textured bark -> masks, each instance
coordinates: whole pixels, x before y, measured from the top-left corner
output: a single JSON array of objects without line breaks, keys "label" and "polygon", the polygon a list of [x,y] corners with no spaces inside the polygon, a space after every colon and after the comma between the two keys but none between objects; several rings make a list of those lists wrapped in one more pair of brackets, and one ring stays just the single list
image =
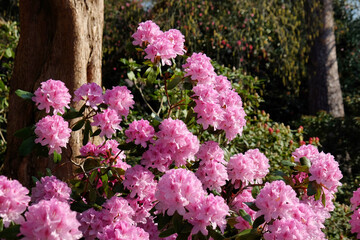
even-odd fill
[{"label": "textured bark", "polygon": [[55,166],[50,158],[42,158],[31,155],[25,158],[18,155],[18,148],[22,140],[13,136],[15,131],[33,124],[43,116],[36,111],[33,103],[26,102],[15,95],[13,91],[20,89],[32,92],[38,88],[41,82],[49,79],[62,80],[69,89],[71,94],[84,83],[95,82],[101,85],[101,63],[102,49],[103,15],[104,5],[103,0],[20,0],[20,24],[21,34],[16,54],[14,70],[10,85],[10,92],[7,137],[8,145],[4,170],[7,176],[18,179],[24,184],[29,186],[31,182],[31,176],[35,176],[39,172],[43,172],[47,167],[53,169],[56,175],[64,180],[71,177],[73,169],[70,159],[79,154],[81,131],[73,132],[67,148],[63,150],[61,166]]},{"label": "textured bark", "polygon": [[319,30],[319,34],[312,47],[309,61],[310,65],[309,72],[309,109],[311,114],[314,114],[319,111],[323,110],[328,112],[335,117],[344,117],[344,110],[342,94],[339,78],[336,54],[333,13],[332,0],[321,0],[321,9],[319,11],[315,11],[317,16],[321,18],[321,25]]}]

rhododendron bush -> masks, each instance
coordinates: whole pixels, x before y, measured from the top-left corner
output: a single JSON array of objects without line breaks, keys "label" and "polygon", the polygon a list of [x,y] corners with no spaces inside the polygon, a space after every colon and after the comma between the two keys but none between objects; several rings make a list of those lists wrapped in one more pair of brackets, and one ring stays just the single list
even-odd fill
[{"label": "rhododendron bush", "polygon": [[[156,85],[156,90],[164,95],[154,108],[144,96],[143,104],[153,112],[147,119],[135,116],[131,112],[135,105],[134,96],[126,86],[118,86],[106,91],[94,83],[86,84],[75,91],[73,101],[83,105],[78,109],[69,108],[71,100],[67,87],[59,80],[45,80],[33,94],[18,90],[18,95],[34,101],[40,110],[45,110],[48,115],[38,121],[28,139],[32,139],[37,149],[44,149],[59,162],[62,148],[67,148],[71,132],[82,131],[84,138],[78,162],[73,162],[78,168],[73,178],[66,183],[53,176],[42,177],[31,190],[31,194],[16,180],[0,176],[0,238],[51,239],[186,239],[325,239],[324,223],[334,208],[333,201],[342,177],[338,164],[332,155],[321,152],[313,145],[303,145],[294,151],[291,158],[284,159],[283,166],[287,171],[271,171],[269,159],[257,147],[242,153],[229,147],[236,139],[241,138],[246,124],[244,107],[240,96],[226,77],[216,74],[210,59],[203,53],[195,53],[185,56],[184,37],[179,31],[174,29],[164,32],[151,20],[140,24],[133,36],[138,53],[146,59],[142,64],[132,63],[134,68],[127,76],[136,84],[140,82],[149,86]],[[360,228],[359,214],[355,212],[352,225],[356,229]],[[178,56],[186,58],[179,69],[174,59]],[[96,145],[91,141],[94,137],[101,138],[103,143]],[[360,200],[354,197],[353,204],[359,206]],[[75,119],[76,123],[69,127],[69,119]]]}]

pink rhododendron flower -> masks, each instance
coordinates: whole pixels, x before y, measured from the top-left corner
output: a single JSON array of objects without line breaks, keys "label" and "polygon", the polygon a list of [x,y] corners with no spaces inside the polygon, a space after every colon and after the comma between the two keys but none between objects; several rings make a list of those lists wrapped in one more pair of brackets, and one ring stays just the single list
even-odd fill
[{"label": "pink rhododendron flower", "polygon": [[144,58],[146,59],[150,59],[152,63],[156,63],[158,57],[161,61],[162,65],[166,65],[165,64],[170,66],[172,64],[171,59],[176,57],[177,55],[175,51],[172,42],[164,35],[160,35],[154,43],[149,45],[145,50],[146,55],[147,54]]},{"label": "pink rhododendron flower", "polygon": [[161,178],[158,183],[156,190],[155,196],[159,202],[156,206],[156,208],[164,213],[167,211],[167,214],[172,216],[176,210],[180,215],[184,215],[186,211],[185,207],[192,203],[198,202],[206,193],[203,191],[201,182],[195,175],[193,172],[180,168],[178,169],[172,169],[167,171]]},{"label": "pink rhododendron flower", "polygon": [[185,37],[184,36],[179,30],[175,29],[171,29],[165,32],[164,32],[163,36],[168,39],[171,43],[171,45],[175,54],[178,55],[182,55],[186,52],[184,48]]},{"label": "pink rhododendron flower", "polygon": [[119,125],[121,121],[115,110],[111,109],[106,109],[102,112],[104,113],[100,113],[96,114],[93,118],[94,122],[90,124],[93,126],[98,126],[101,130],[100,137],[106,136],[107,138],[111,138],[112,136],[116,131],[116,130],[120,130],[121,128]]},{"label": "pink rhododendron flower", "polygon": [[353,212],[360,204],[360,188],[357,189],[357,190],[353,192],[353,195],[350,200],[351,206],[352,206],[351,209]]},{"label": "pink rhododendron flower", "polygon": [[176,240],[177,236],[177,234],[176,233],[171,235],[171,236],[163,238],[160,238],[159,235],[160,233],[157,227],[157,223],[154,222],[153,218],[148,217],[146,223],[141,224],[141,223],[136,226],[143,228],[148,234],[149,232],[149,239],[154,240]]},{"label": "pink rhododendron flower", "polygon": [[112,222],[122,221],[122,220],[130,223],[134,223],[135,222],[131,219],[134,215],[134,211],[130,206],[126,199],[125,199],[121,197],[113,196],[113,197],[109,199],[103,204],[103,208],[101,212],[101,218],[104,223],[109,224]]},{"label": "pink rhododendron flower", "polygon": [[[251,187],[246,189],[242,190],[242,192],[235,197],[231,204],[231,209],[237,212],[241,209],[243,209],[251,218],[253,222],[255,219],[256,212],[248,207],[245,203],[246,202],[254,202],[255,200],[253,197],[251,191],[252,191]],[[244,218],[240,216],[239,215],[236,219],[237,224],[236,222],[235,228],[236,228],[241,231],[246,229],[250,229],[251,227],[249,223]]]},{"label": "pink rhododendron flower", "polygon": [[54,176],[45,176],[40,179],[40,181],[36,182],[36,186],[32,188],[32,194],[31,199],[33,203],[37,203],[41,200],[49,200],[53,198],[55,198],[60,201],[65,202],[66,202],[71,199],[70,198],[71,190],[66,183],[61,181]]},{"label": "pink rhododendron flower", "polygon": [[351,217],[351,218],[349,222],[351,226],[351,233],[356,233],[357,235],[357,239],[360,239],[360,209],[356,209],[358,210],[355,210]]},{"label": "pink rhododendron flower", "polygon": [[120,116],[124,116],[126,118],[129,113],[129,109],[133,107],[134,103],[133,96],[131,93],[132,92],[126,88],[128,87],[122,86],[118,86],[114,87],[110,90],[106,90],[105,94],[104,95],[104,100],[106,104],[108,104],[110,109],[114,109]]},{"label": "pink rhododendron flower", "polygon": [[183,67],[185,72],[186,72],[185,76],[190,76],[192,80],[196,81],[200,84],[206,84],[210,85],[214,83],[216,74],[215,73],[214,69],[211,63],[211,59],[204,54],[202,53],[193,53],[191,57],[187,58],[186,62],[187,63],[182,66]]},{"label": "pink rhododendron flower", "polygon": [[4,176],[0,176],[0,218],[2,218],[3,223],[5,227],[8,227],[12,221],[17,224],[21,224],[24,220],[23,216],[21,215],[26,209],[31,198],[28,195],[29,191],[24,187],[16,180],[10,180]]},{"label": "pink rhododendron flower", "polygon": [[264,235],[264,239],[267,240],[296,240],[311,239],[304,224],[303,225],[300,221],[293,219],[276,219],[272,224],[268,226],[268,230]]},{"label": "pink rhododendron flower", "polygon": [[279,217],[284,218],[288,217],[293,206],[298,204],[299,200],[296,196],[296,192],[289,186],[282,181],[275,181],[270,183],[266,182],[264,188],[260,190],[260,192],[257,197],[255,201],[256,206],[260,209],[257,213],[256,217],[264,215],[265,221],[268,222]]},{"label": "pink rhododendron flower", "polygon": [[317,156],[313,161],[313,162],[310,168],[309,167],[309,172],[311,175],[309,178],[310,181],[315,181],[319,184],[321,184],[331,192],[333,193],[337,192],[337,187],[342,185],[339,180],[343,177],[339,168],[339,164],[338,163],[330,153],[326,154],[322,152],[317,155]]},{"label": "pink rhododendron flower", "polygon": [[103,231],[99,232],[97,236],[99,240],[138,240],[149,240],[149,234],[146,232],[141,228],[137,227],[126,221],[121,220],[117,222],[116,222],[104,227]]},{"label": "pink rhododendron flower", "polygon": [[160,171],[165,171],[172,162],[175,161],[175,166],[186,165],[187,161],[195,160],[195,155],[199,149],[199,141],[196,136],[191,133],[187,128],[185,123],[182,121],[177,119],[175,120],[169,118],[164,120],[163,120],[159,126],[160,131],[155,134],[158,139],[154,143],[154,145],[150,145],[149,150],[143,154],[141,163],[147,167],[147,168],[151,167],[156,168]]},{"label": "pink rhododendron flower", "polygon": [[223,232],[227,223],[225,218],[229,213],[229,208],[224,199],[220,196],[214,196],[211,192],[211,194],[205,197],[200,198],[197,202],[192,202],[186,207],[188,211],[185,213],[184,218],[194,226],[191,232],[193,234],[197,234],[200,230],[203,235],[207,236],[208,234],[207,226],[212,226],[213,229],[215,229],[217,225],[221,230]]},{"label": "pink rhododendron flower", "polygon": [[56,199],[57,198],[53,198],[49,200],[43,200],[36,204],[30,206],[25,214],[26,221],[20,226],[20,233],[25,236],[22,238],[27,240],[40,239],[69,240],[75,239],[79,239],[82,237],[82,233],[78,229],[80,225],[76,218],[76,212],[71,211],[68,203],[62,202]]},{"label": "pink rhododendron flower", "polygon": [[207,188],[211,190],[215,190],[221,193],[221,186],[225,185],[228,179],[228,175],[226,170],[226,166],[224,166],[228,163],[224,160],[224,154],[223,150],[219,147],[218,143],[212,141],[208,141],[203,144],[200,148],[196,156],[201,159],[199,167],[196,172],[196,176],[200,179],[203,184],[204,188]]},{"label": "pink rhododendron flower", "polygon": [[154,179],[155,176],[148,170],[143,167],[140,165],[135,165],[135,166],[126,170],[125,174],[125,178],[123,182],[124,187],[131,191],[130,193],[130,197],[134,198],[136,196],[141,200],[142,200],[146,197],[150,197],[148,196],[154,197],[157,183]]},{"label": "pink rhododendron flower", "polygon": [[154,193],[156,192],[151,193],[140,200],[140,198],[132,198],[128,195],[126,199],[134,211],[134,214],[132,218],[134,222],[139,223],[145,223],[147,219],[151,216],[150,211],[155,207],[157,198],[156,200]]},{"label": "pink rhododendron flower", "polygon": [[80,152],[81,156],[96,156],[95,154],[97,147],[96,145],[91,143],[92,142],[88,142],[88,143],[80,148]]},{"label": "pink rhododendron flower", "polygon": [[305,157],[307,157],[311,162],[316,158],[319,153],[317,148],[315,146],[311,145],[303,145],[298,148],[292,153],[295,162],[300,162],[300,158]]},{"label": "pink rhododendron flower", "polygon": [[134,38],[133,45],[140,45],[140,46],[144,43],[153,43],[159,36],[163,34],[163,32],[161,31],[159,26],[150,20],[148,20],[148,21],[140,23],[137,29],[137,31],[131,36]]},{"label": "pink rhododendron flower", "polygon": [[231,157],[228,164],[228,172],[229,178],[234,185],[235,183],[235,188],[239,188],[241,183],[246,183],[262,182],[262,178],[266,176],[269,171],[269,161],[264,154],[263,154],[257,149],[250,149],[244,154],[237,154]]},{"label": "pink rhododendron flower", "polygon": [[71,131],[68,122],[64,120],[61,116],[55,115],[47,116],[43,118],[38,122],[36,124],[35,133],[37,136],[34,143],[39,143],[43,146],[48,145],[49,149],[49,154],[52,154],[55,150],[58,154],[62,152],[61,147],[65,147],[69,140]]},{"label": "pink rhododendron flower", "polygon": [[102,103],[103,103],[103,92],[101,87],[95,83],[89,83],[83,85],[74,92],[74,101],[77,102],[84,100],[86,101],[86,105],[91,107],[96,110],[98,109],[97,106],[98,105]]},{"label": "pink rhododendron flower", "polygon": [[154,136],[155,132],[154,128],[150,125],[149,121],[141,119],[142,120],[136,120],[132,122],[129,126],[129,128],[125,131],[125,135],[126,135],[128,139],[127,138],[126,142],[130,142],[135,140],[135,144],[141,144],[145,149],[148,141],[152,140],[153,136]]},{"label": "pink rhododendron flower", "polygon": [[220,75],[215,77],[215,89],[217,92],[221,92],[225,91],[230,90],[232,89],[231,82],[227,79],[228,78],[222,75]]},{"label": "pink rhododendron flower", "polygon": [[59,80],[54,80],[50,79],[41,83],[41,87],[38,88],[34,93],[35,96],[31,99],[37,104],[39,110],[45,109],[48,114],[50,111],[50,107],[53,107],[55,114],[59,113],[64,114],[64,108],[70,108],[69,104],[71,100],[71,96],[68,90],[63,82]]},{"label": "pink rhododendron flower", "polygon": [[79,228],[83,234],[86,240],[87,239],[95,239],[98,233],[102,231],[103,227],[103,223],[101,219],[101,213],[92,208],[90,208],[82,213],[78,214],[77,218],[81,225]]}]

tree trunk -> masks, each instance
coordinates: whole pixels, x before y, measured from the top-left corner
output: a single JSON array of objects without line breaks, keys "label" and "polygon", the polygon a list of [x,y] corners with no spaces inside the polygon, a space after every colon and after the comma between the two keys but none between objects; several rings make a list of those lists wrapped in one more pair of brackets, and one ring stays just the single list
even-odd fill
[{"label": "tree trunk", "polygon": [[101,69],[103,18],[104,4],[103,0],[20,0],[20,24],[21,34],[16,54],[14,70],[10,85],[10,92],[7,137],[8,146],[5,162],[4,171],[7,176],[18,179],[26,186],[31,185],[31,176],[36,176],[38,172],[44,172],[45,168],[54,169],[54,174],[63,179],[68,179],[72,176],[73,166],[69,160],[78,155],[81,141],[81,131],[73,132],[68,145],[63,151],[61,164],[57,166],[53,164],[51,159],[32,155],[25,157],[18,156],[18,148],[23,141],[13,136],[17,130],[32,125],[42,117],[36,109],[34,103],[26,102],[15,95],[15,90],[20,89],[33,92],[39,87],[40,83],[49,79],[62,80],[69,89],[71,94],[84,83],[94,82],[101,85]]},{"label": "tree trunk", "polygon": [[309,109],[311,114],[314,114],[319,111],[322,110],[329,112],[333,117],[344,117],[344,109],[341,89],[338,72],[338,67],[336,55],[336,50],[334,30],[334,24],[332,0],[320,0],[321,10],[317,12],[315,17],[320,17],[321,21],[319,31],[319,35],[315,40],[311,50],[309,62]]}]

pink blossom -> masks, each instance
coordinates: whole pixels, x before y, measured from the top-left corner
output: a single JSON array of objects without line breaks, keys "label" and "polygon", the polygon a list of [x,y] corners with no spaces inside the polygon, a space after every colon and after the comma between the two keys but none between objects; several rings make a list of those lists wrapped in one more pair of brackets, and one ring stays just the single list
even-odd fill
[{"label": "pink blossom", "polygon": [[55,198],[58,200],[63,202],[67,202],[70,198],[71,190],[66,183],[61,181],[54,176],[45,176],[40,179],[40,181],[36,182],[36,186],[32,188],[32,194],[31,199],[33,203],[37,203],[41,200],[49,200],[53,198]]},{"label": "pink blossom", "polygon": [[262,182],[262,178],[266,176],[269,171],[269,161],[264,154],[263,154],[257,149],[250,149],[244,154],[237,154],[231,157],[228,164],[228,174],[230,179],[233,184],[235,184],[235,188],[238,188],[241,182],[247,184],[247,183]]},{"label": "pink blossom", "polygon": [[144,43],[153,43],[159,36],[163,34],[163,32],[161,31],[159,26],[150,20],[148,20],[148,21],[140,23],[138,29],[137,27],[137,31],[131,36],[134,38],[133,45],[140,45],[140,46]]},{"label": "pink blossom", "polygon": [[100,113],[96,114],[93,118],[94,122],[90,124],[93,126],[98,126],[101,130],[100,137],[106,136],[107,138],[111,138],[112,136],[116,131],[116,130],[120,130],[121,128],[119,125],[121,121],[121,120],[118,116],[116,111],[112,109],[106,109],[102,112],[104,113]]},{"label": "pink blossom", "polygon": [[152,140],[153,136],[154,136],[155,132],[154,128],[150,125],[149,121],[141,119],[142,120],[136,120],[132,122],[129,126],[129,128],[125,131],[125,135],[126,135],[128,139],[127,138],[126,142],[130,142],[135,140],[135,144],[141,144],[145,149],[148,141]]},{"label": "pink blossom", "polygon": [[155,196],[159,202],[156,206],[156,208],[164,213],[167,211],[167,214],[171,216],[176,211],[181,215],[185,214],[185,209],[190,203],[194,203],[199,201],[203,196],[204,198],[205,193],[202,189],[202,185],[200,181],[193,172],[185,169],[180,168],[178,169],[173,169],[169,170],[162,176],[157,185]]},{"label": "pink blossom", "polygon": [[102,103],[103,103],[103,96],[102,92],[103,92],[101,87],[95,83],[89,83],[83,85],[74,92],[74,101],[77,102],[84,100],[86,101],[86,105],[91,107],[96,110],[98,109],[97,106],[98,105]]},{"label": "pink blossom", "polygon": [[103,222],[109,223],[118,221],[123,220],[130,223],[133,223],[132,217],[134,216],[134,211],[130,206],[126,199],[125,199],[121,197],[113,196],[113,197],[109,199],[103,204],[103,208],[101,212]]},{"label": "pink blossom", "polygon": [[207,188],[211,190],[216,190],[217,192],[221,192],[221,187],[226,184],[226,180],[228,180],[228,176],[225,165],[228,163],[224,159],[224,152],[219,146],[217,142],[209,141],[203,144],[200,148],[196,156],[201,159],[199,167],[196,172],[196,176],[200,179],[203,184],[204,188]]},{"label": "pink blossom", "polygon": [[28,210],[25,214],[26,221],[20,226],[20,231],[25,240],[40,239],[52,239],[56,240],[79,239],[82,237],[82,233],[78,229],[80,225],[76,218],[76,212],[71,211],[68,203],[62,202],[56,199],[57,198],[53,198],[49,200],[41,200],[40,202],[29,207]]},{"label": "pink blossom", "polygon": [[170,66],[172,64],[171,59],[176,57],[177,55],[174,50],[171,41],[168,39],[163,35],[160,35],[154,43],[149,45],[145,50],[146,55],[147,54],[144,58],[146,59],[150,59],[153,63],[156,63],[158,57],[161,61],[163,66],[165,64]]},{"label": "pink blossom", "polygon": [[105,103],[109,105],[109,108],[116,110],[116,111],[120,116],[124,116],[126,118],[129,113],[129,109],[133,107],[134,103],[133,96],[131,93],[132,92],[126,88],[128,87],[122,86],[118,86],[114,87],[110,90],[106,90],[104,97],[104,99]]},{"label": "pink blossom", "polygon": [[349,222],[351,226],[351,233],[356,233],[357,235],[357,239],[360,239],[360,209],[356,209],[358,210],[355,210],[353,214],[351,216],[351,220],[350,218]]},{"label": "pink blossom", "polygon": [[16,180],[10,180],[4,176],[0,176],[0,217],[4,223],[5,227],[8,227],[12,221],[20,225],[24,220],[21,214],[25,211],[31,198],[28,195],[29,191],[24,187]]},{"label": "pink blossom", "polygon": [[268,222],[279,217],[284,218],[288,217],[291,213],[290,211],[295,205],[299,203],[297,196],[296,198],[296,193],[291,187],[287,185],[282,181],[275,181],[271,183],[266,182],[264,188],[260,192],[257,197],[255,201],[256,206],[260,209],[257,213],[256,217],[264,215],[265,221]]},{"label": "pink blossom", "polygon": [[267,240],[297,240],[310,239],[308,235],[309,235],[306,228],[304,224],[303,225],[300,221],[293,219],[276,219],[272,224],[268,226],[268,230],[264,235],[264,239]]},{"label": "pink blossom", "polygon": [[155,144],[150,146],[148,151],[143,154],[141,163],[147,167],[147,168],[152,167],[156,168],[161,171],[165,171],[172,162],[175,161],[175,166],[186,165],[187,161],[191,161],[195,159],[195,155],[199,149],[199,141],[196,136],[191,133],[187,128],[185,123],[182,121],[177,119],[175,120],[169,118],[164,120],[163,120],[159,126],[160,131],[156,133],[158,139],[153,143]]},{"label": "pink blossom", "polygon": [[303,145],[298,148],[292,153],[295,162],[300,162],[300,158],[304,157],[308,158],[311,162],[316,158],[319,153],[317,148],[315,146],[311,145]]},{"label": "pink blossom", "polygon": [[184,36],[179,30],[175,29],[171,29],[163,33],[165,38],[167,38],[171,43],[171,45],[175,54],[178,55],[182,55],[186,52],[184,48],[185,37]]},{"label": "pink blossom", "polygon": [[134,210],[134,214],[132,218],[134,222],[139,223],[145,223],[147,219],[151,216],[150,212],[154,207],[156,204],[156,200],[154,194],[154,192],[151,193],[140,200],[140,198],[132,198],[129,196],[126,198],[129,204],[132,208]]},{"label": "pink blossom", "polygon": [[227,78],[226,76],[220,75],[215,77],[215,90],[219,92],[228,91],[226,90],[231,90],[232,88],[231,83]]},{"label": "pink blossom", "polygon": [[54,114],[60,113],[64,115],[64,107],[69,108],[69,104],[71,100],[71,96],[68,90],[63,82],[59,80],[54,80],[50,79],[41,83],[41,87],[38,88],[34,93],[35,96],[31,99],[37,104],[39,110],[45,109],[48,114],[50,111],[50,107],[54,107]]},{"label": "pink blossom", "polygon": [[186,62],[187,63],[182,66],[183,67],[185,72],[186,72],[185,76],[190,76],[192,80],[196,81],[200,84],[206,84],[210,85],[214,83],[215,81],[215,77],[216,75],[213,67],[210,61],[211,59],[204,54],[202,53],[193,53],[191,57],[187,58]]},{"label": "pink blossom", "polygon": [[118,221],[104,227],[102,232],[98,232],[97,236],[99,240],[137,240],[149,240],[149,234],[146,232],[141,228],[137,227],[126,221],[122,220]]},{"label": "pink blossom", "polygon": [[146,223],[140,224],[137,225],[137,226],[142,228],[143,229],[148,233],[149,233],[149,239],[154,240],[175,240],[177,236],[177,234],[176,233],[171,235],[171,236],[164,238],[160,238],[159,235],[160,233],[157,226],[157,223],[154,222],[153,218],[148,217]]},{"label": "pink blossom", "polygon": [[65,147],[65,149],[70,137],[71,129],[67,126],[69,126],[68,122],[64,120],[61,116],[55,115],[47,116],[43,118],[38,122],[36,124],[35,133],[37,136],[34,143],[39,143],[43,146],[48,145],[49,149],[49,154],[52,154],[55,150],[58,154],[62,152],[61,147]]},{"label": "pink blossom", "polygon": [[193,234],[197,234],[200,230],[203,235],[207,236],[208,234],[207,226],[212,226],[213,229],[215,229],[217,225],[223,233],[227,223],[226,216],[229,215],[229,208],[224,199],[220,196],[214,196],[211,192],[211,194],[205,197],[200,198],[197,202],[192,202],[186,207],[188,211],[185,213],[184,218],[194,226],[191,232]]},{"label": "pink blossom", "polygon": [[[242,190],[242,192],[235,197],[231,204],[231,209],[237,212],[241,209],[245,211],[251,218],[252,221],[256,220],[255,219],[256,212],[248,207],[245,203],[246,202],[254,202],[255,200],[252,196],[252,192],[251,194],[252,189],[251,188],[247,188],[247,189]],[[239,216],[236,219],[237,224],[236,222],[235,228],[236,228],[241,231],[246,229],[250,229],[251,227],[249,223],[243,217]]]},{"label": "pink blossom", "polygon": [[90,142],[88,142],[88,143],[80,148],[80,154],[83,156],[95,156],[95,151],[96,153],[97,146],[93,144]]},{"label": "pink blossom", "polygon": [[81,225],[79,228],[82,232],[85,239],[95,239],[97,235],[97,233],[102,231],[103,227],[103,223],[101,217],[101,213],[92,208],[90,208],[82,213],[78,214],[77,218]]},{"label": "pink blossom", "polygon": [[331,192],[333,193],[337,192],[337,187],[342,185],[339,180],[343,177],[339,168],[339,164],[338,163],[330,153],[326,154],[322,152],[317,155],[317,156],[313,161],[313,162],[310,168],[309,167],[309,172],[311,175],[309,178],[310,181],[315,181],[319,184],[321,184]]},{"label": "pink blossom", "polygon": [[124,187],[131,191],[130,195],[133,199],[136,195],[142,201],[145,197],[154,196],[157,182],[154,180],[154,176],[151,172],[140,165],[135,165],[135,166],[126,170],[125,174],[125,178],[123,182]]},{"label": "pink blossom", "polygon": [[350,200],[352,206],[351,209],[353,212],[360,204],[360,188],[357,189],[357,190],[353,192],[353,195],[351,199]]}]

